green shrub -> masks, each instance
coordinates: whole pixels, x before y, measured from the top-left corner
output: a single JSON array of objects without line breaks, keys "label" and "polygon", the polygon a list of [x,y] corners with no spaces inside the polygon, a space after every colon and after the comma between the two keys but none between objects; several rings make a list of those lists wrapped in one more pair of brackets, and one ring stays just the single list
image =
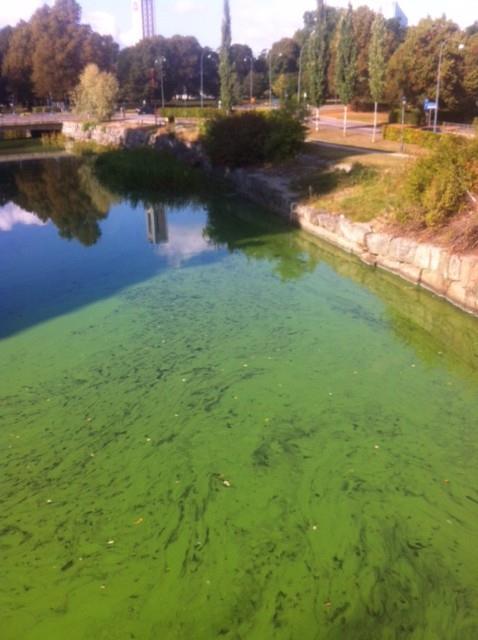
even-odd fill
[{"label": "green shrub", "polygon": [[471,142],[457,137],[447,136],[441,136],[430,154],[417,160],[408,174],[405,184],[405,201],[408,206],[398,216],[403,221],[412,220],[430,226],[442,225],[448,219],[462,210],[468,201],[468,194],[478,189],[478,141]]},{"label": "green shrub", "polygon": [[302,147],[305,139],[305,129],[298,119],[289,113],[282,110],[269,113],[253,111],[230,115],[221,115],[207,122],[202,140],[211,161],[215,165],[227,166],[231,168],[284,160],[298,153]]},{"label": "green shrub", "polygon": [[[440,136],[430,131],[424,131],[415,127],[405,126],[403,130],[403,139],[405,144],[413,144],[422,147],[431,149],[438,143]],[[389,125],[384,126],[382,131],[384,140],[400,142],[402,138],[402,129],[401,125]]]}]

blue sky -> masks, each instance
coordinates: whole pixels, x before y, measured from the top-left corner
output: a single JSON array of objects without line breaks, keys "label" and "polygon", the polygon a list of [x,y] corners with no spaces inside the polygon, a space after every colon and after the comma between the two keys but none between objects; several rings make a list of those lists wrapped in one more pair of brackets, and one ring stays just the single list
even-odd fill
[{"label": "blue sky", "polygon": [[[315,7],[315,0],[230,0],[233,24],[233,41],[249,43],[256,52],[269,46],[276,39],[291,34],[302,25],[302,13]],[[202,44],[216,47],[219,42],[220,26],[223,0],[156,0],[158,32],[167,36],[178,33],[195,35]],[[129,44],[132,38],[131,21],[131,0],[81,0],[84,22],[90,22],[101,32],[110,33],[123,44]],[[402,0],[400,4],[412,24],[429,14],[436,18],[444,13],[462,26],[466,26],[478,19],[478,10],[475,0]],[[41,0],[1,0],[0,25],[14,24],[20,19],[28,19],[34,10],[45,3]],[[386,8],[390,3],[386,0],[368,0],[360,2],[353,0],[354,6],[366,4],[375,9]],[[348,0],[329,0],[328,5],[345,6]]]}]

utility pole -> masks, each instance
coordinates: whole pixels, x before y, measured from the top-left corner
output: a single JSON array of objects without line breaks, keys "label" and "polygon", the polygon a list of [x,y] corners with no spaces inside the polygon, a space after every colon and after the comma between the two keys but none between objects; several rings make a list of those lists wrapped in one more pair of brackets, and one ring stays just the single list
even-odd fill
[{"label": "utility pole", "polygon": [[441,76],[441,72],[443,56],[444,48],[447,42],[442,42],[439,52],[438,67],[437,74],[436,97],[436,106],[434,115],[434,119],[433,132],[437,134],[438,120],[439,104],[440,94]]},{"label": "utility pole", "polygon": [[166,57],[162,56],[155,60],[155,63],[160,65],[160,80],[161,96],[161,100],[162,108],[164,111],[165,105],[164,82],[163,63],[166,62]]},{"label": "utility pole", "polygon": [[403,153],[404,151],[404,136],[405,114],[405,109],[407,102],[406,98],[402,96],[401,107],[401,137],[400,152]]},{"label": "utility pole", "polygon": [[302,69],[303,55],[307,45],[307,41],[306,40],[301,48],[299,59],[298,79],[297,92],[297,102],[300,107],[301,101],[301,87]]},{"label": "utility pole", "polygon": [[[206,49],[204,49],[201,54],[200,65],[200,102],[201,110],[204,106],[204,57],[206,53]],[[207,58],[207,59],[211,59],[211,53],[208,53]]]},{"label": "utility pole", "polygon": [[253,100],[253,78],[254,60],[254,56],[252,55],[248,58],[244,58],[244,62],[250,62],[250,88],[249,86],[250,92],[250,103],[252,106]]}]

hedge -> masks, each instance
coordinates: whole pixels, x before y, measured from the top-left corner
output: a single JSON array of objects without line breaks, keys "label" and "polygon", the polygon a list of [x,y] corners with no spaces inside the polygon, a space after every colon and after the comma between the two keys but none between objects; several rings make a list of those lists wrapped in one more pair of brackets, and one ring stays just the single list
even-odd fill
[{"label": "hedge", "polygon": [[[430,149],[435,147],[439,139],[438,135],[430,131],[425,131],[415,127],[405,126],[403,129],[403,141],[407,144],[411,144]],[[383,139],[390,141],[401,142],[402,138],[402,126],[400,125],[389,124],[383,127]]]},{"label": "hedge", "polygon": [[218,114],[218,110],[216,108],[208,107],[204,108],[196,107],[168,107],[163,109],[159,108],[158,112],[159,116],[169,119],[172,118],[190,118],[209,119],[214,117]]}]

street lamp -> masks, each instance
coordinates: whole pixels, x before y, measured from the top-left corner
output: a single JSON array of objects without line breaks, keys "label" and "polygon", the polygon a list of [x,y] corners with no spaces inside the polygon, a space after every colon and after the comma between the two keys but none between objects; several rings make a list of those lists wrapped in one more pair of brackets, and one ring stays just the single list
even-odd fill
[{"label": "street lamp", "polygon": [[[272,107],[272,48],[269,52],[269,106]],[[278,53],[278,58],[282,57],[282,53]]]},{"label": "street lamp", "polygon": [[406,97],[402,97],[401,104],[401,137],[400,152],[403,153],[404,151],[404,136],[405,114],[405,110],[407,102]]},{"label": "street lamp", "polygon": [[161,99],[162,109],[164,110],[165,105],[164,84],[163,63],[167,61],[165,57],[161,56],[155,60],[155,64],[159,64],[160,66],[160,77],[161,95]]},{"label": "street lamp", "polygon": [[[438,117],[439,105],[441,82],[441,74],[443,58],[444,51],[445,47],[448,42],[446,39],[440,46],[438,62],[437,78],[436,93],[436,106],[435,110],[434,119],[433,132],[437,134],[438,122]],[[462,50],[466,47],[462,42],[458,46],[458,50]]]},{"label": "street lamp", "polygon": [[252,106],[253,100],[253,73],[254,57],[252,54],[250,57],[246,57],[244,58],[244,62],[250,62],[250,103]]},{"label": "street lamp", "polygon": [[[202,109],[204,106],[204,58],[206,53],[206,49],[204,49],[201,54],[200,63],[200,103]],[[211,59],[212,57],[211,53],[207,53],[207,59]]]},{"label": "street lamp", "polygon": [[297,102],[300,107],[301,101],[301,86],[302,68],[302,64],[304,49],[305,51],[307,44],[307,40],[303,45],[300,52],[299,60],[298,79],[297,98]]}]

